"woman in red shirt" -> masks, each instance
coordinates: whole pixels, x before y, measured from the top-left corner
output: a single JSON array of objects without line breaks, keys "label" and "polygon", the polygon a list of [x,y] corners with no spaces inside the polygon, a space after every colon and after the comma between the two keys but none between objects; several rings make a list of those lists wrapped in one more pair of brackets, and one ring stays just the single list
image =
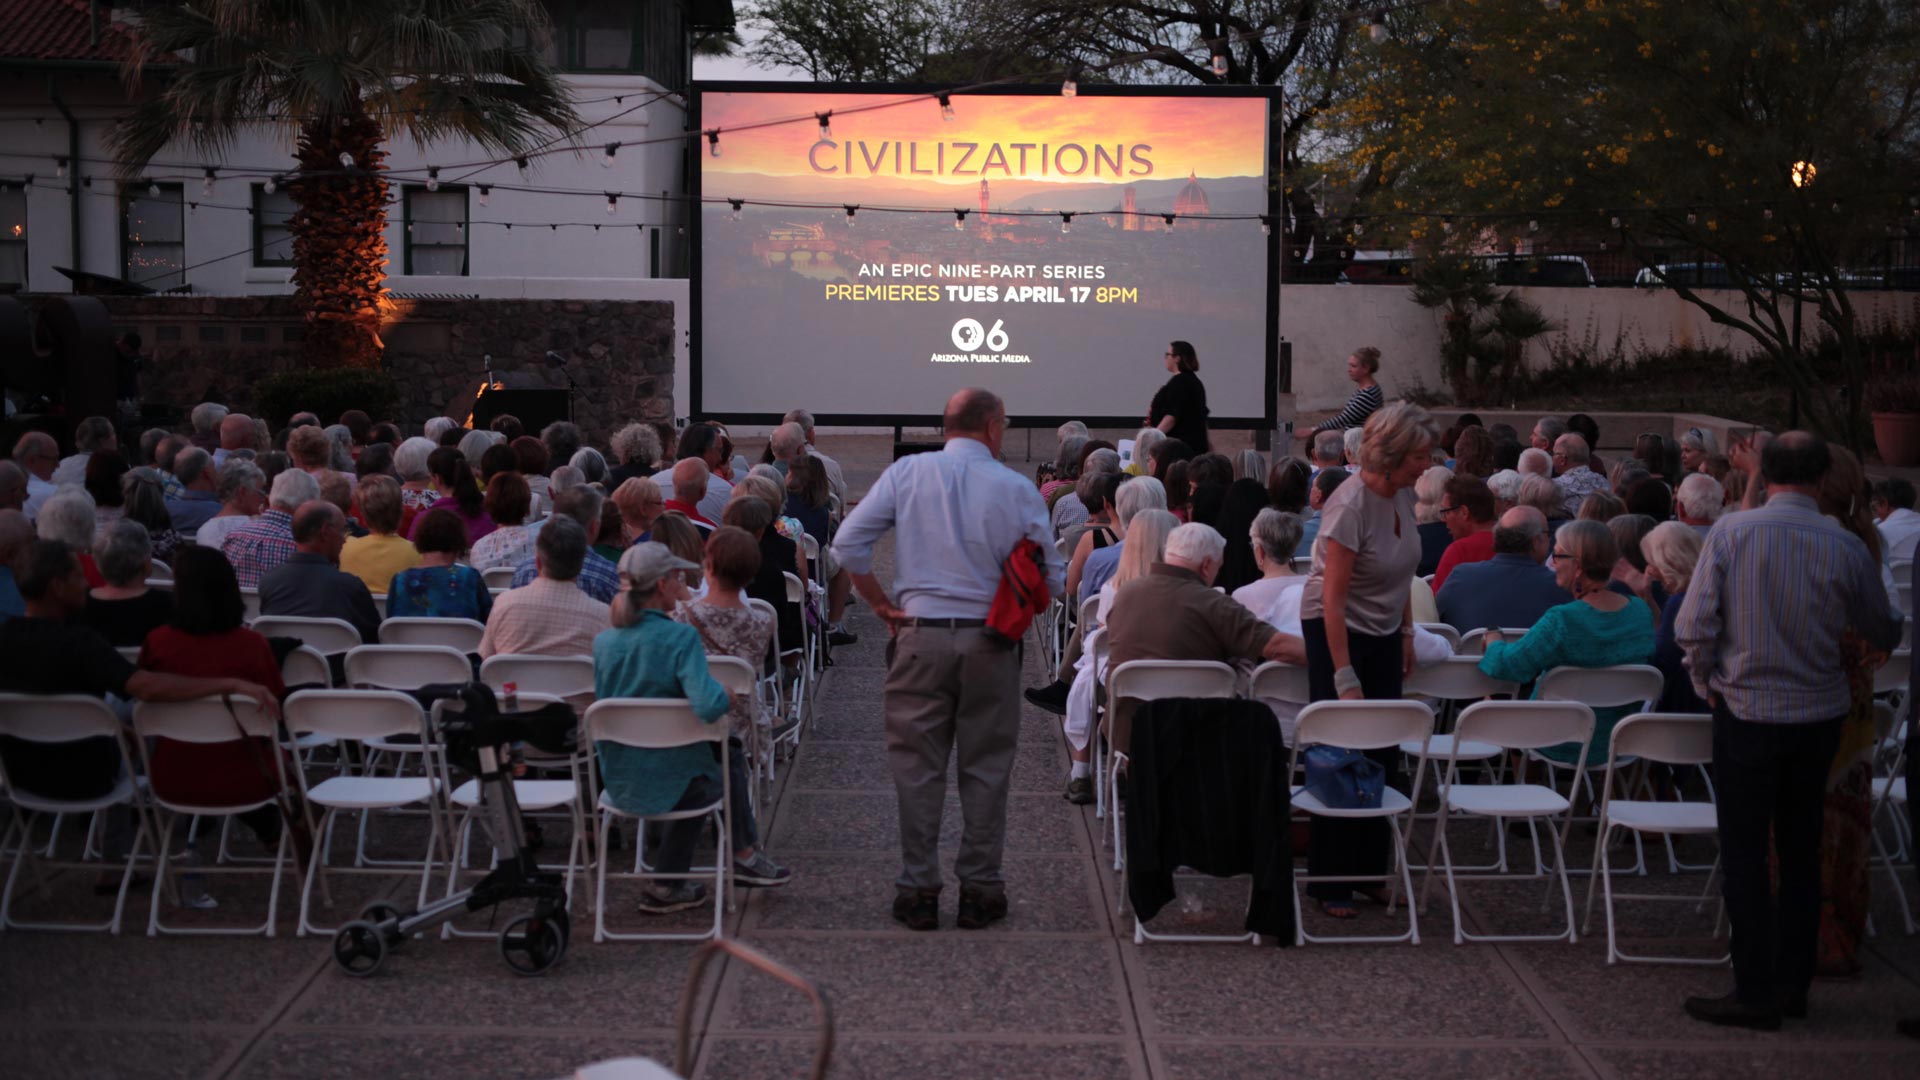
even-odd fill
[{"label": "woman in red shirt", "polygon": [[[150,631],[140,652],[139,668],[188,676],[237,677],[265,686],[279,699],[286,693],[279,666],[265,637],[242,626],[245,610],[232,566],[218,550],[189,545],[176,552],[173,612],[170,623]],[[153,753],[151,783],[155,792],[171,802],[208,806],[244,805],[273,799],[279,793],[279,779],[270,756],[276,752],[273,740],[255,738],[251,747],[239,739],[224,743],[194,744],[159,738]],[[269,846],[278,841],[281,825],[278,808],[271,804],[238,816]]]}]

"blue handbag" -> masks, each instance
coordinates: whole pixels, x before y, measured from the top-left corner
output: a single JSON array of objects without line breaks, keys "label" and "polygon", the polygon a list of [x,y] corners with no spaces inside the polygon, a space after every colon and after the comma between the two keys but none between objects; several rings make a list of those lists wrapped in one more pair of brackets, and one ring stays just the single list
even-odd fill
[{"label": "blue handbag", "polygon": [[1385,786],[1385,767],[1359,751],[1316,744],[1303,754],[1306,778],[1305,790],[1330,809],[1372,809],[1381,807]]}]

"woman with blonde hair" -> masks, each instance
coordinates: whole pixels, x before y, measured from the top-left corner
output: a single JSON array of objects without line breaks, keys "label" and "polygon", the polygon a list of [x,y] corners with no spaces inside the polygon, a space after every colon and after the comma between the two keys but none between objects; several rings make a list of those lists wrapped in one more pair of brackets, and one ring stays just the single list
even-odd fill
[{"label": "woman with blonde hair", "polygon": [[665,499],[658,485],[648,476],[636,476],[623,480],[612,494],[611,501],[618,509],[625,528],[629,545],[650,541],[654,524],[664,511]]},{"label": "woman with blonde hair", "polygon": [[1666,592],[1655,633],[1652,663],[1661,670],[1665,680],[1657,710],[1663,712],[1706,713],[1710,711],[1694,690],[1690,675],[1682,663],[1683,655],[1675,636],[1675,623],[1696,566],[1703,542],[1702,536],[1696,529],[1678,522],[1666,522],[1654,526],[1639,543],[1646,566],[1645,575],[1651,584],[1657,584]]},{"label": "woman with blonde hair", "polygon": [[1068,740],[1072,766],[1065,799],[1080,806],[1095,801],[1090,762],[1092,729],[1096,689],[1107,677],[1104,661],[1096,665],[1095,656],[1103,624],[1120,586],[1147,574],[1154,563],[1162,561],[1168,536],[1180,523],[1172,513],[1157,508],[1136,512],[1130,520],[1116,571],[1098,592],[1096,626],[1085,628],[1087,634],[1068,694],[1063,728]]},{"label": "woman with blonde hair", "polygon": [[1447,502],[1446,486],[1455,473],[1444,466],[1436,465],[1425,470],[1414,484],[1415,502],[1414,513],[1421,545],[1421,555],[1415,576],[1426,576],[1434,573],[1453,537],[1444,519],[1445,513],[1453,509]]}]

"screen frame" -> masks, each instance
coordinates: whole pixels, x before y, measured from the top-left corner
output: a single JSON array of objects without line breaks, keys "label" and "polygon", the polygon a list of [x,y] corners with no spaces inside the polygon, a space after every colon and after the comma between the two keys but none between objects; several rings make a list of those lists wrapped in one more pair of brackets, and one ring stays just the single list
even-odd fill
[{"label": "screen frame", "polygon": [[[702,185],[703,169],[696,156],[705,150],[699,146],[689,155],[687,185],[691,192],[688,362],[689,366],[689,419],[748,425],[778,425],[785,414],[707,409],[704,401],[703,358],[704,323],[702,261],[706,199]],[[966,87],[955,85],[891,83],[835,83],[735,80],[695,81],[689,86],[688,130],[702,132],[703,99],[707,93],[929,95],[950,92],[956,96],[1057,96],[1059,88],[1031,84]],[[1284,229],[1270,229],[1265,239],[1264,409],[1259,416],[1210,414],[1207,425],[1213,429],[1270,431],[1278,427],[1280,329],[1279,260]],[[1273,137],[1281,129],[1281,89],[1275,86],[1117,85],[1086,83],[1077,88],[1079,97],[1178,97],[1259,98],[1268,100],[1265,138],[1268,164],[1274,164]],[[850,413],[812,409],[818,426],[855,427],[941,426],[940,413]],[[1054,427],[1074,419],[1099,428],[1132,428],[1142,424],[1145,412],[1130,416],[1075,416],[1024,414],[1010,409],[1009,425],[1016,428]],[[1285,168],[1267,176],[1266,214],[1271,222],[1279,223]]]}]

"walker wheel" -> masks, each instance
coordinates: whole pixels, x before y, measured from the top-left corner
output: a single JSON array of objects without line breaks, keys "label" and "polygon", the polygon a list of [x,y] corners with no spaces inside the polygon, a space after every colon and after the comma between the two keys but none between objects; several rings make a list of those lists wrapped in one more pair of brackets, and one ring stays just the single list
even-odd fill
[{"label": "walker wheel", "polygon": [[565,954],[569,933],[564,917],[556,916],[525,915],[513,920],[503,930],[500,937],[500,951],[509,967],[518,974],[530,976],[543,974],[557,964]]},{"label": "walker wheel", "polygon": [[407,937],[398,931],[398,922],[403,916],[402,910],[390,902],[382,900],[375,900],[368,903],[360,913],[360,920],[370,923],[382,930],[382,935],[390,949],[396,949],[407,941]]},{"label": "walker wheel", "polygon": [[375,973],[384,961],[387,951],[387,946],[384,936],[374,924],[363,920],[355,920],[340,927],[333,940],[333,956],[340,969],[352,977],[366,977]]}]

